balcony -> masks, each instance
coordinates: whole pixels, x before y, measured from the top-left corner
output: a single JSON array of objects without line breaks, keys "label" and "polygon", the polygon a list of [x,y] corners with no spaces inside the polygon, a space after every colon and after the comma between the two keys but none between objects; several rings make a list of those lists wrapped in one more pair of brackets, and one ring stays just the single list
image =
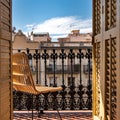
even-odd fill
[{"label": "balcony", "polygon": [[[45,46],[40,49],[29,49],[13,50],[13,52],[24,52],[28,55],[29,61],[33,75],[35,83],[47,86],[62,86],[63,90],[59,92],[54,93],[42,94],[38,96],[34,96],[34,100],[33,98],[34,104],[34,111],[38,110],[41,111],[50,111],[50,113],[55,110],[59,110],[62,112],[60,112],[63,118],[64,118],[64,111],[70,113],[71,113],[72,110],[74,113],[73,115],[77,114],[75,112],[79,111],[81,116],[87,113],[88,112],[88,115],[91,119],[91,111],[89,115],[89,111],[93,110],[92,109],[92,85],[91,83],[92,79],[91,75],[92,75],[91,63],[92,55],[92,48],[91,46],[87,46],[81,47],[82,46],[76,47],[71,47],[73,48],[67,47],[57,48],[57,49],[52,46],[53,47],[46,48]],[[15,91],[13,91],[13,96],[14,100],[13,101],[14,105],[13,107],[15,112],[14,115],[15,117],[20,115],[21,117],[20,113],[16,113],[19,111],[23,111],[24,115],[26,116],[25,110],[26,111],[32,110],[31,109],[31,95]],[[87,67],[87,71],[89,72],[84,72],[84,68],[85,64]],[[45,116],[49,116],[48,112]],[[81,110],[84,111],[81,115]],[[35,117],[37,113],[35,111]],[[32,114],[28,114],[28,118],[30,115]]]},{"label": "balcony", "polygon": [[79,47],[77,48],[85,46],[91,46],[91,42],[87,42],[83,41],[85,42],[48,42],[44,43],[46,42],[41,42],[40,46],[41,50],[43,48],[51,49],[52,48],[57,49],[61,48],[59,49],[64,48],[72,48]]},{"label": "balcony", "polygon": [[[46,67],[46,73],[49,74],[54,74],[54,65],[52,64],[48,65]],[[80,64],[75,64],[77,65],[72,65],[72,69],[74,74],[79,74],[79,68]],[[61,74],[62,72],[62,65],[55,65],[55,73],[57,74]],[[70,74],[71,72],[71,66],[69,65],[64,65],[64,74]]]}]

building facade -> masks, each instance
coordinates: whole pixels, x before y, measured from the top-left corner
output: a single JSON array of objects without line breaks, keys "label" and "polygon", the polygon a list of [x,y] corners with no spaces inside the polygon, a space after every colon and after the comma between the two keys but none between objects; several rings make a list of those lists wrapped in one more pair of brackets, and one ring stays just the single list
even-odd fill
[{"label": "building facade", "polygon": [[[71,48],[75,50],[72,51],[76,53],[79,52],[79,48],[82,46],[90,46],[91,48],[91,42],[92,38],[90,33],[84,34],[79,33],[79,30],[74,30],[65,38],[58,38],[58,42],[51,42],[51,39],[48,33],[42,33],[40,34],[32,33],[31,36],[27,37],[19,30],[13,37],[13,51],[16,52],[19,50],[17,49],[21,49],[21,51],[26,51],[26,48],[29,48],[32,55],[34,55],[35,51],[36,48],[37,50],[41,57],[43,55],[45,48],[49,56],[53,53],[53,49],[55,49],[55,51],[59,57],[59,53],[60,54],[62,48],[64,48],[67,56],[68,52],[69,53]],[[58,57],[57,58],[55,61],[55,70],[54,67],[54,60],[51,58],[47,59],[45,68],[45,60],[40,57],[38,60],[38,63],[36,64],[35,60],[31,59],[30,62],[31,68],[33,73],[35,73],[35,71],[38,71],[38,75],[36,76],[35,74],[33,75],[36,82],[37,80],[40,84],[44,85],[53,86],[55,80],[56,85],[58,86],[62,85],[62,63],[60,58]],[[65,79],[64,83],[67,87],[68,86],[71,84],[71,62],[69,58],[66,58],[64,61],[64,75]],[[73,74],[72,76],[74,80],[73,80],[75,85],[78,85],[79,79],[79,68],[80,62],[79,64],[79,59],[75,58],[74,57],[73,63],[72,63],[74,67],[73,70]],[[86,73],[87,73],[87,70],[88,60],[84,58],[84,59],[81,60],[82,67],[81,69],[82,79],[84,79],[83,84],[87,86],[88,77]],[[85,49],[81,52],[85,52],[86,49]],[[92,60],[91,63],[89,64],[92,64]]]},{"label": "building facade", "polygon": [[[49,56],[54,53],[53,52],[52,50],[55,49],[55,53],[58,55],[57,58],[54,63],[54,60],[52,59],[47,60],[46,65],[47,63],[46,70],[48,71],[46,71],[48,75],[46,76],[47,81],[47,85],[50,86],[54,84],[54,78],[58,86],[62,85],[62,62],[59,56],[61,53],[61,49],[64,49],[64,53],[65,51],[66,55],[68,55],[70,51],[70,49],[73,49],[73,53],[77,53],[79,52],[79,48],[84,46],[85,47],[87,46],[92,47],[92,43],[91,42],[92,40],[91,33],[83,34],[78,31],[80,30],[72,30],[70,34],[66,35],[68,36],[63,38],[58,38],[58,42],[50,42],[44,43],[42,42],[40,46],[42,47],[40,48],[42,52],[46,49],[49,55]],[[83,79],[82,84],[84,84],[86,87],[88,83],[88,76],[87,71],[88,59],[85,58],[81,60],[81,63],[79,63],[79,59],[76,57],[75,57],[72,62],[73,67],[72,80],[73,78],[73,83],[76,87],[79,83],[80,77],[80,73],[82,78]],[[72,82],[71,77],[71,61],[67,56],[65,60],[64,58],[64,74],[65,82],[64,80],[66,86],[70,86],[71,82]],[[41,80],[42,84],[45,84],[45,78],[43,73],[45,73],[45,68],[43,63],[44,63],[44,59],[42,63],[40,64],[43,65],[41,70],[42,76]],[[79,72],[79,68],[80,64],[82,64],[81,69],[81,73]],[[90,61],[90,66],[92,71],[92,61]],[[85,53],[86,49],[83,49],[82,52]],[[54,65],[55,63],[55,68],[54,70]],[[90,76],[91,78],[92,80],[92,76]]]}]

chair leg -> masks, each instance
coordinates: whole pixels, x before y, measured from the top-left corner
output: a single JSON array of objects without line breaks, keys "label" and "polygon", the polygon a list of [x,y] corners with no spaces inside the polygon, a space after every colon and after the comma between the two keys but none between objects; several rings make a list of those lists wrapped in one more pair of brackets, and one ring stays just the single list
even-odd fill
[{"label": "chair leg", "polygon": [[40,114],[44,114],[44,111],[42,110],[40,110]]},{"label": "chair leg", "polygon": [[62,120],[62,118],[60,114],[58,108],[57,110],[60,120]]},{"label": "chair leg", "polygon": [[32,120],[33,120],[33,93],[32,95]]},{"label": "chair leg", "polygon": [[42,110],[38,110],[38,117],[41,117],[41,114],[44,114],[44,111]]}]

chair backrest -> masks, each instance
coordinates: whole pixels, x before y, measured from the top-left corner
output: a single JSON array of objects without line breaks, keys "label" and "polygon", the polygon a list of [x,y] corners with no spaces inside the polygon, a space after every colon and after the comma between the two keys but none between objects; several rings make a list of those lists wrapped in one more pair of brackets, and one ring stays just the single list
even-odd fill
[{"label": "chair backrest", "polygon": [[17,53],[13,54],[12,59],[13,76],[13,88],[18,91],[28,92],[30,93],[34,93],[36,92],[33,79],[32,76],[29,64],[29,61],[27,55],[25,53],[21,52],[22,53]]},{"label": "chair backrest", "polygon": [[39,94],[43,93],[54,92],[62,90],[62,87],[48,87],[40,85],[35,85],[34,82],[31,71],[29,64],[29,61],[27,55],[24,53],[20,53],[22,52],[13,54],[12,60],[13,76],[13,88],[18,91],[29,93],[34,94]]}]

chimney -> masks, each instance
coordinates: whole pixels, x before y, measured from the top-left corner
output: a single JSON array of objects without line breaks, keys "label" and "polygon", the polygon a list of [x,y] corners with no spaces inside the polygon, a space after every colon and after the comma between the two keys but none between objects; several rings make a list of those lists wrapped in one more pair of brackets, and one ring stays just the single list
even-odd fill
[{"label": "chimney", "polygon": [[79,30],[72,30],[72,34],[74,35],[78,35],[79,34]]}]

